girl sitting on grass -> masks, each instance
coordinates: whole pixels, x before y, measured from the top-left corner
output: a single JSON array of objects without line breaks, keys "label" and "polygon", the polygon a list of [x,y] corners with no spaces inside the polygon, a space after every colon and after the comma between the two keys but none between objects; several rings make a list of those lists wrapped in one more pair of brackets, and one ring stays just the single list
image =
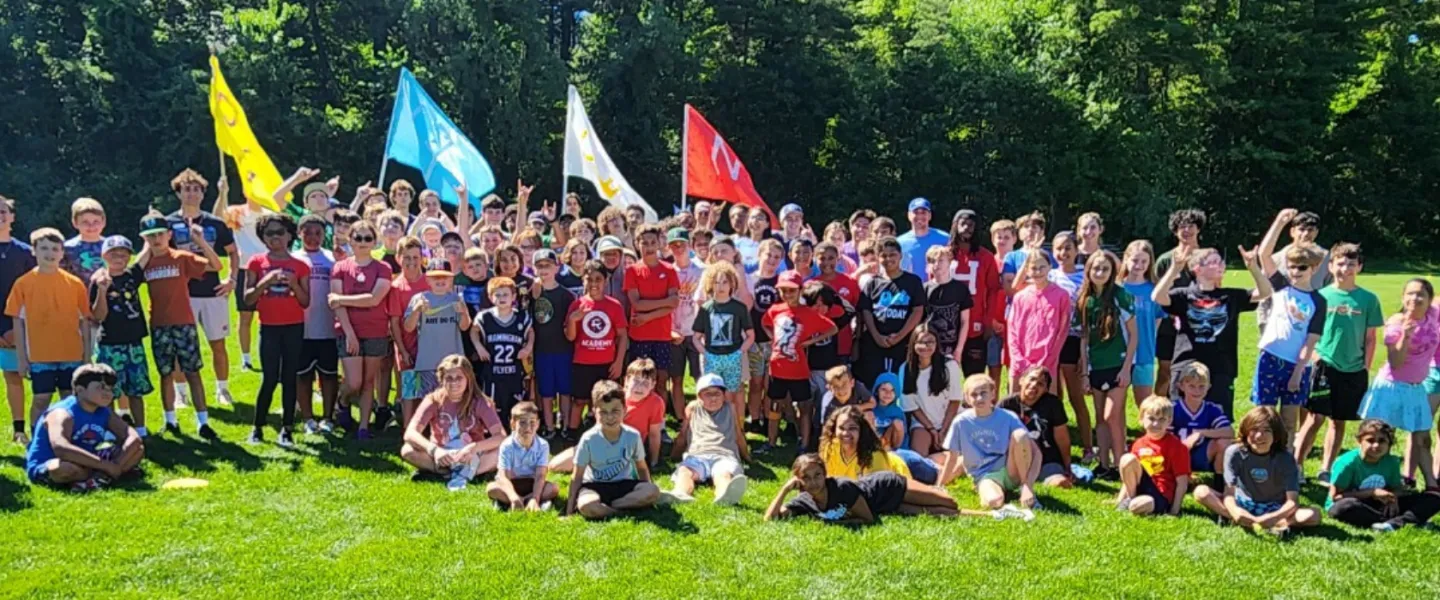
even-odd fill
[{"label": "girl sitting on grass", "polygon": [[488,400],[481,395],[468,361],[457,353],[442,360],[435,371],[441,386],[424,397],[405,431],[401,457],[420,471],[416,475],[428,473],[449,477],[448,488],[452,491],[462,490],[475,475],[493,471],[498,467],[498,449],[505,437],[499,416]]},{"label": "girl sitting on grass", "polygon": [[1343,454],[1336,460],[1326,501],[1327,512],[1333,518],[1358,527],[1368,526],[1377,531],[1391,532],[1408,525],[1423,525],[1440,510],[1440,491],[1431,490],[1417,494],[1401,480],[1400,458],[1389,453],[1394,443],[1395,429],[1381,420],[1372,419],[1362,422],[1356,435],[1358,447]]}]

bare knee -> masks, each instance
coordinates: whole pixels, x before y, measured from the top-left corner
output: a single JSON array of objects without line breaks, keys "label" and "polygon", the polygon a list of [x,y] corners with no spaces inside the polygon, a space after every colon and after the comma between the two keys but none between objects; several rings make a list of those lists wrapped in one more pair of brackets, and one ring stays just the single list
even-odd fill
[{"label": "bare knee", "polygon": [[1132,514],[1139,515],[1147,515],[1154,511],[1154,500],[1148,496],[1140,496],[1132,499],[1129,505],[1129,510]]},{"label": "bare knee", "polygon": [[1198,502],[1207,503],[1216,500],[1217,495],[1214,489],[1206,485],[1203,484],[1196,487],[1193,494]]}]

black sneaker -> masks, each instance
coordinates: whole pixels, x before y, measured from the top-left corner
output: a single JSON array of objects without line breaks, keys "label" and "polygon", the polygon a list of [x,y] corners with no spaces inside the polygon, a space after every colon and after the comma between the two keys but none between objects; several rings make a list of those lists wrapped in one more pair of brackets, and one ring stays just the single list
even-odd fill
[{"label": "black sneaker", "polygon": [[182,432],[178,424],[179,423],[167,423],[164,427],[164,433],[168,435],[181,436]]},{"label": "black sneaker", "polygon": [[198,435],[202,438],[208,441],[215,441],[219,439],[218,434],[212,429],[208,423],[201,425],[198,429]]},{"label": "black sneaker", "polygon": [[381,406],[374,411],[373,423],[371,427],[375,432],[384,431],[393,416],[392,410],[387,406]]},{"label": "black sneaker", "polygon": [[122,420],[129,426],[134,427],[135,423],[132,415],[128,413],[121,415]]},{"label": "black sneaker", "polygon": [[295,444],[291,431],[287,428],[282,428],[278,436],[278,445],[284,448],[293,448]]},{"label": "black sneaker", "polygon": [[246,440],[246,444],[255,445],[262,444],[264,441],[264,437],[263,430],[259,428],[253,428]]}]

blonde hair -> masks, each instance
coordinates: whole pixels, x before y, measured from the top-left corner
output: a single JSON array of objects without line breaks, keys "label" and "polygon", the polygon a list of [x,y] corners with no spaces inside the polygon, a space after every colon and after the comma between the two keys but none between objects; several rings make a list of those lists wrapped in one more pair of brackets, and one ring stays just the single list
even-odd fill
[{"label": "blonde hair", "polygon": [[948,245],[937,245],[931,247],[927,250],[925,255],[927,260],[932,260],[944,262],[953,259],[954,256]]},{"label": "blonde hair", "polygon": [[63,245],[64,241],[63,236],[59,230],[54,228],[47,227],[35,230],[30,235],[30,245],[36,246],[43,241]]},{"label": "blonde hair", "polygon": [[1047,220],[1044,214],[1037,210],[1021,217],[1017,221],[1017,226],[1020,230],[1026,228],[1033,224],[1037,225],[1043,229],[1047,227]]},{"label": "blonde hair", "polygon": [[1078,217],[1077,222],[1077,226],[1082,226],[1087,222],[1092,221],[1097,225],[1103,228],[1103,222],[1098,212],[1086,212]]},{"label": "blonde hair", "polygon": [[172,179],[171,184],[172,191],[179,192],[183,185],[189,183],[197,184],[203,188],[208,188],[208,183],[206,179],[193,169],[187,168],[178,174]]},{"label": "blonde hair", "polygon": [[1128,261],[1131,256],[1143,253],[1150,259],[1144,275],[1144,280],[1151,283],[1155,283],[1155,257],[1153,247],[1148,240],[1140,239],[1129,243],[1123,253],[1123,259],[1118,266],[1117,278],[1123,280],[1129,276]]},{"label": "blonde hair", "polygon": [[977,373],[966,377],[963,383],[963,390],[967,396],[973,389],[978,389],[983,386],[988,386],[993,390],[997,389],[997,383],[988,374],[982,373]]},{"label": "blonde hair", "polygon": [[992,236],[1002,231],[1008,231],[1014,236],[1018,236],[1018,227],[1014,221],[1006,219],[1002,219],[991,224],[989,231]]},{"label": "blonde hair", "polygon": [[458,354],[453,354],[443,358],[435,369],[436,377],[442,384],[427,395],[425,399],[437,404],[446,402],[448,396],[443,381],[446,374],[452,371],[460,372],[466,380],[465,390],[459,403],[460,407],[459,414],[462,418],[470,416],[473,410],[474,402],[477,397],[487,402],[476,382],[473,370],[465,356]]},{"label": "blonde hair", "polygon": [[1140,406],[1140,415],[1161,416],[1168,420],[1173,420],[1174,404],[1169,398],[1153,395],[1144,400]]},{"label": "blonde hair", "polygon": [[726,279],[730,282],[732,295],[739,291],[740,285],[739,274],[733,265],[725,262],[715,262],[708,266],[701,275],[700,287],[707,297],[713,298],[716,280]]},{"label": "blonde hair", "polygon": [[1212,255],[1219,256],[1219,251],[1214,248],[1201,248],[1192,252],[1186,265],[1191,271],[1195,271],[1202,263]]},{"label": "blonde hair", "polygon": [[825,371],[824,375],[826,382],[834,384],[840,381],[845,377],[850,377],[850,371],[848,367],[844,365],[840,365],[831,368]]},{"label": "blonde hair", "polygon": [[1177,382],[1182,383],[1188,381],[1197,381],[1207,386],[1211,384],[1211,378],[1210,369],[1202,363],[1193,361],[1185,364],[1179,371],[1178,374]]},{"label": "blonde hair", "polygon": [[71,217],[72,223],[80,217],[87,214],[92,214],[97,215],[103,218],[106,216],[104,209],[100,202],[92,198],[86,197],[75,199],[71,206]]},{"label": "blonde hair", "polygon": [[1325,252],[1320,248],[1314,244],[1305,244],[1293,245],[1285,252],[1285,258],[1288,264],[1299,264],[1313,267],[1319,264],[1324,260]]}]

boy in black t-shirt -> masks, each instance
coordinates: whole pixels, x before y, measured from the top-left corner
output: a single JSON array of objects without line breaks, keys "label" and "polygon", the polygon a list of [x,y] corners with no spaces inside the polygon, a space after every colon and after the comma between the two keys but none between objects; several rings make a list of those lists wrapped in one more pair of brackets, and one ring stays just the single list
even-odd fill
[{"label": "boy in black t-shirt", "polygon": [[962,333],[970,331],[970,310],[974,304],[968,285],[953,278],[953,255],[948,246],[933,246],[926,252],[926,260],[929,279],[925,284],[926,300],[925,321],[939,342],[939,353],[953,356],[958,363],[964,364],[963,355],[958,349]]},{"label": "boy in black t-shirt", "polygon": [[155,390],[149,375],[150,367],[143,341],[148,335],[148,328],[139,293],[139,287],[146,280],[140,264],[129,265],[134,245],[124,236],[115,235],[104,239],[101,253],[107,268],[97,270],[91,275],[89,291],[92,313],[101,328],[96,354],[97,362],[109,365],[117,375],[115,391],[128,402],[131,414],[122,416],[133,422],[138,435],[143,438],[148,436],[145,418],[144,397]]},{"label": "boy in black t-shirt", "polygon": [[1018,392],[1001,400],[997,406],[1014,412],[1026,426],[1028,436],[1040,448],[1042,464],[1038,480],[1048,486],[1070,488],[1074,484],[1071,472],[1070,437],[1066,412],[1059,397],[1048,392],[1052,378],[1044,365],[1033,365],[1020,375]]},{"label": "boy in black t-shirt", "polygon": [[896,372],[905,360],[909,345],[910,335],[923,319],[926,305],[926,290],[918,276],[903,271],[900,267],[902,252],[899,242],[893,237],[884,237],[878,243],[882,271],[867,281],[860,298],[859,313],[866,333],[860,337],[860,352],[855,368],[856,377],[863,381],[874,381],[881,373]]},{"label": "boy in black t-shirt", "polygon": [[541,437],[551,437],[555,430],[553,401],[559,398],[563,422],[567,422],[571,406],[573,355],[573,343],[564,335],[565,319],[575,298],[570,291],[558,283],[559,260],[553,250],[543,248],[534,252],[532,262],[541,284],[532,302],[534,322],[536,388],[541,399],[540,403],[543,428],[540,432]]}]

